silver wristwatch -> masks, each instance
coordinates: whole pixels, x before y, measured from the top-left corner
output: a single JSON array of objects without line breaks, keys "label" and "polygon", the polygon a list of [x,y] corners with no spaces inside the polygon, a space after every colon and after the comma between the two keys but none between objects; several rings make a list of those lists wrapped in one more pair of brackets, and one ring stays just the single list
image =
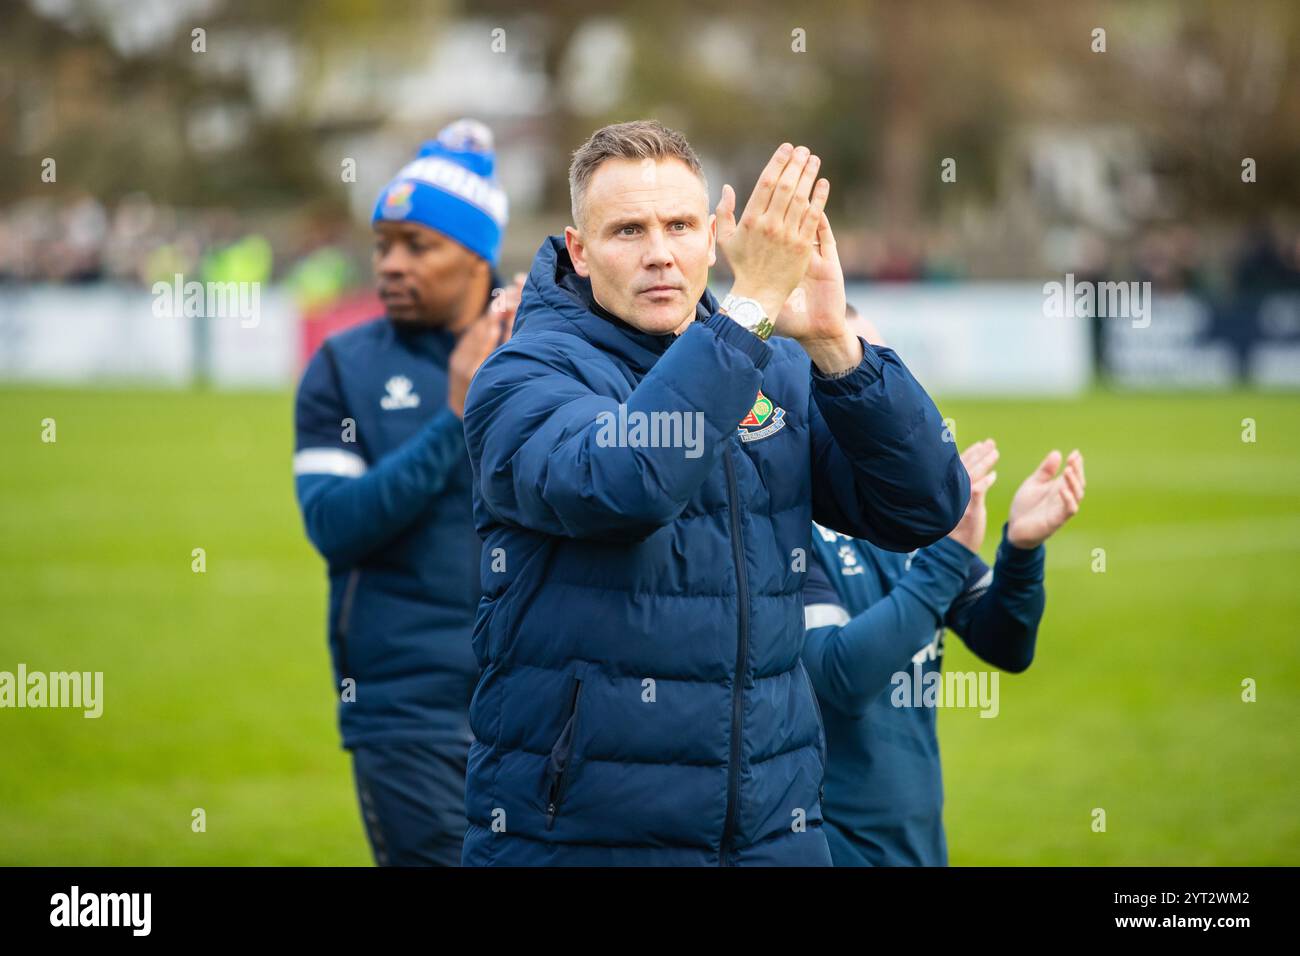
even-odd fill
[{"label": "silver wristwatch", "polygon": [[774,331],[774,323],[765,313],[760,303],[754,299],[728,294],[720,304],[720,309],[737,323],[763,340],[767,340]]}]

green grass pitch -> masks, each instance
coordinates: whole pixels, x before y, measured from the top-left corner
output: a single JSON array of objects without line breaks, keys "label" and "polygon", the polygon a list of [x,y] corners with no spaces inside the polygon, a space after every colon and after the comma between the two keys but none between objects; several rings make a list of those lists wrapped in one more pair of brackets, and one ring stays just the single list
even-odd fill
[{"label": "green grass pitch", "polygon": [[[104,671],[104,714],[97,721],[72,710],[0,710],[0,864],[369,864],[346,756],[338,747],[324,630],[325,582],[322,565],[303,537],[291,489],[291,395],[9,388],[0,393],[0,669]],[[1080,400],[940,401],[962,444],[992,435],[1002,448],[984,556],[990,560],[1012,490],[1049,448],[1081,447],[1087,456],[1088,494],[1081,514],[1048,545],[1048,605],[1034,666],[1022,676],[1002,675],[999,717],[982,720],[975,709],[940,713],[950,849],[953,864],[1300,864],[1297,739],[1300,711],[1300,403],[1292,396],[1237,392],[1216,396],[1092,394]],[[950,636],[946,667],[976,670],[974,656]],[[190,570],[195,547],[206,550],[206,574]],[[1241,700],[1245,678],[1256,681],[1257,702]],[[195,807],[206,812],[206,832],[190,829]],[[55,419],[56,442],[40,439],[45,418]],[[1255,419],[1256,442],[1241,440],[1245,418]],[[1093,832],[1095,808],[1106,811],[1106,832]],[[1093,570],[1098,548],[1105,551],[1105,572]]]}]

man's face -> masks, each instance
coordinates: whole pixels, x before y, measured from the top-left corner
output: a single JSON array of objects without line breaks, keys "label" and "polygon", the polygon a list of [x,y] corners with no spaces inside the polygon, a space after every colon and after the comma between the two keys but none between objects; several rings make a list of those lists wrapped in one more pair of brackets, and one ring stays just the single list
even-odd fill
[{"label": "man's face", "polygon": [[596,169],[587,189],[580,225],[566,228],[566,244],[578,275],[590,278],[594,296],[603,307],[640,331],[658,334],[680,331],[694,318],[696,304],[706,287],[709,267],[715,263],[715,221],[709,210],[705,185],[683,162],[673,159],[660,161],[619,159],[606,161]]},{"label": "man's face", "polygon": [[381,221],[375,224],[374,265],[379,294],[389,318],[394,321],[423,324],[438,327],[454,327],[476,314],[469,300],[480,284],[475,282],[488,267],[486,262],[456,242],[434,230],[418,224],[398,221]]}]

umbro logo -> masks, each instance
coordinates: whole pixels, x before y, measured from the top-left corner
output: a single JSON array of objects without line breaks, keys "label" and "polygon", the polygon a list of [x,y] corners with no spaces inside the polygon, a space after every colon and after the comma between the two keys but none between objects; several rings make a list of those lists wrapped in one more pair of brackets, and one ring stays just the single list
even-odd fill
[{"label": "umbro logo", "polygon": [[418,407],[420,400],[419,394],[413,392],[413,383],[403,375],[397,375],[390,378],[385,385],[388,394],[381,398],[381,407],[385,410],[395,410]]},{"label": "umbro logo", "polygon": [[837,555],[841,563],[841,575],[846,576],[851,576],[863,574],[865,569],[852,546],[852,540],[849,536],[824,527],[814,521],[814,526],[827,543],[837,545]]}]

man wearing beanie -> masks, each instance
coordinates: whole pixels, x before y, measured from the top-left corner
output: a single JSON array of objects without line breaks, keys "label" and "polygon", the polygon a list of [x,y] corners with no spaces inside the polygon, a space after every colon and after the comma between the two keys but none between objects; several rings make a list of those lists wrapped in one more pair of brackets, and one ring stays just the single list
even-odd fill
[{"label": "man wearing beanie", "polygon": [[491,132],[475,120],[461,120],[440,131],[380,194],[373,216],[375,273],[386,315],[329,338],[308,364],[297,393],[294,476],[307,535],[327,562],[330,585],[328,627],[344,749],[351,750],[356,787],[375,860],[380,865],[458,865],[465,828],[464,781],[471,735],[466,712],[477,674],[470,641],[480,594],[477,567],[480,546],[471,517],[470,474],[461,420],[468,383],[489,352],[509,336],[519,284],[493,297],[495,270],[507,210],[506,197],[495,179]]}]

